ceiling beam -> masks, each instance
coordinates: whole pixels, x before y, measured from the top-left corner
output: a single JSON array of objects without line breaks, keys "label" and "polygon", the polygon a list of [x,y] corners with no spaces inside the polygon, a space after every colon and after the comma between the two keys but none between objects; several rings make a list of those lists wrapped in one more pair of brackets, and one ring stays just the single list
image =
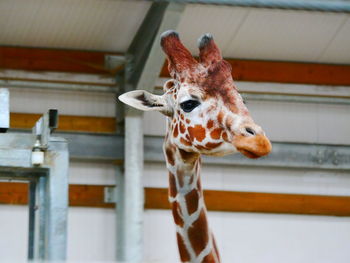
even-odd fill
[{"label": "ceiling beam", "polygon": [[[6,70],[12,69],[30,71],[35,72],[28,72],[28,78],[22,72],[21,77],[21,81],[32,78],[36,79],[41,78],[37,75],[43,71],[43,78],[47,78],[48,74],[46,71],[81,73],[85,73],[103,75],[111,77],[113,73],[105,67],[105,57],[114,53],[104,52],[42,49],[13,47],[0,47],[0,79],[4,81],[9,78],[12,78],[14,73]],[[232,65],[234,81],[243,81],[266,82],[304,84],[331,85],[350,86],[350,65],[313,63],[278,61],[248,60],[243,59],[225,58]],[[160,65],[163,65],[160,74],[161,77],[170,77],[167,68],[164,58],[159,47],[159,43],[156,40],[153,44],[158,48],[159,55],[155,54],[148,57],[156,60],[160,59]],[[149,71],[142,73],[159,76],[153,71],[159,71],[159,68],[151,66]],[[139,85],[150,86],[142,81]],[[143,65],[139,70],[143,69]],[[60,81],[64,81],[62,77]]]},{"label": "ceiling beam", "polygon": [[261,8],[267,8],[289,10],[294,10],[317,11],[329,12],[344,13],[350,13],[350,5],[349,1],[343,0],[332,1],[318,0],[260,0],[152,0],[158,2],[173,2],[178,3],[201,4],[205,4],[231,6]]},{"label": "ceiling beam", "polygon": [[153,3],[144,20],[133,40],[126,54],[127,63],[126,76],[126,90],[142,89],[152,91],[158,78],[164,64],[165,56],[160,46],[160,35],[165,31],[171,29],[176,29],[185,7],[183,4],[178,4],[162,2],[163,3]]},{"label": "ceiling beam", "polygon": [[0,69],[17,69],[33,71],[50,71],[73,72],[96,73],[105,74],[109,72],[104,66],[106,53],[111,54],[114,53],[89,51],[69,50],[35,48],[15,47],[0,47]]},{"label": "ceiling beam", "polygon": [[[350,65],[325,64],[315,63],[292,62],[278,61],[265,61],[255,60],[233,59],[225,59],[232,65],[232,74],[235,81],[269,82],[285,83],[306,84],[329,85],[335,85],[350,86]],[[170,77],[167,68],[164,66],[161,73],[161,77]]]}]

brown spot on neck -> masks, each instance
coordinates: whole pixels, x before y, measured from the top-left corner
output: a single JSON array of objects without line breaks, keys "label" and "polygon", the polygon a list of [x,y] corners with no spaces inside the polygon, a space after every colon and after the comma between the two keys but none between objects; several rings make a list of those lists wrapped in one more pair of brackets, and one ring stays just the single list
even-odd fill
[{"label": "brown spot on neck", "polygon": [[172,204],[172,212],[175,224],[179,226],[179,227],[183,227],[184,226],[184,222],[182,216],[182,214],[180,210],[180,207],[177,201],[174,201]]},{"label": "brown spot on neck", "polygon": [[198,189],[193,189],[192,191],[188,193],[185,197],[187,208],[189,215],[197,211],[199,203],[199,198]]},{"label": "brown spot on neck", "polygon": [[176,175],[180,188],[182,188],[184,186],[185,178],[186,175],[184,171],[182,170],[178,170],[176,171]]},{"label": "brown spot on neck", "polygon": [[192,246],[197,256],[205,249],[209,240],[209,231],[207,219],[204,209],[202,209],[198,218],[192,225],[193,226],[189,228],[188,233],[189,239]]},{"label": "brown spot on neck", "polygon": [[182,236],[178,233],[177,232],[177,237],[178,247],[180,255],[181,261],[184,262],[189,262],[191,258],[190,257],[189,252],[188,252],[183,240]]},{"label": "brown spot on neck", "polygon": [[214,255],[214,251],[212,250],[208,255],[203,258],[202,263],[216,263]]},{"label": "brown spot on neck", "polygon": [[177,194],[176,180],[174,176],[170,171],[169,173],[169,196],[173,198],[175,198]]},{"label": "brown spot on neck", "polygon": [[167,160],[168,163],[173,166],[175,165],[174,154],[173,149],[172,149],[168,147],[165,149]]}]

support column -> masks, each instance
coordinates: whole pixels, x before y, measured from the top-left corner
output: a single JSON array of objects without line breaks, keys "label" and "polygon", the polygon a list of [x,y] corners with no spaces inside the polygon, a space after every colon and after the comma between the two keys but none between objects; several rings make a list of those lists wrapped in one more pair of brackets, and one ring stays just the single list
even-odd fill
[{"label": "support column", "polygon": [[[144,195],[142,182],[143,162],[144,164],[143,151],[144,153],[142,122],[143,114],[136,110],[128,108],[124,110],[125,118],[125,142],[124,163],[125,171],[124,176],[117,176],[119,181],[117,188],[118,193],[117,206],[117,260],[132,263],[141,262],[143,254],[143,219]],[[172,29],[176,28],[179,22],[185,6],[184,4],[161,2],[153,2],[150,8],[126,53],[126,61],[125,70],[122,81],[120,83],[123,88],[123,92],[140,89],[152,91],[165,59],[164,55],[160,47],[160,34],[166,30]],[[121,122],[123,111],[120,111],[116,114]]]},{"label": "support column", "polygon": [[0,133],[6,132],[9,127],[9,119],[10,115],[9,110],[10,106],[9,105],[9,93],[8,89],[2,88],[0,88]]},{"label": "support column", "polygon": [[48,200],[46,200],[47,211],[48,211],[46,220],[47,224],[47,248],[45,258],[50,261],[62,261],[66,260],[67,248],[67,225],[68,203],[68,178],[69,158],[67,141],[61,138],[51,137],[48,150],[45,154],[45,165],[47,165],[50,170],[46,185]]},{"label": "support column", "polygon": [[130,262],[141,262],[143,254],[143,224],[144,192],[142,179],[144,158],[143,157],[143,114],[134,112],[132,114],[125,116],[125,144],[124,175],[121,174],[117,175],[118,181],[117,190],[118,194],[117,203],[117,261]]}]

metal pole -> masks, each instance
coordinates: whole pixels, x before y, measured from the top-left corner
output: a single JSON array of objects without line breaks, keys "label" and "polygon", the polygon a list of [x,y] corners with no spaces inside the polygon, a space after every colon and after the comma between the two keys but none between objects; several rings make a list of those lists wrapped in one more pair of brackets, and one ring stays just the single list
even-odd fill
[{"label": "metal pole", "polygon": [[61,138],[51,137],[50,140],[48,149],[45,153],[45,164],[50,170],[46,185],[47,193],[47,200],[46,204],[48,213],[47,214],[47,249],[46,260],[55,261],[64,261],[66,257],[67,229],[68,198],[68,178],[69,158],[67,141]]},{"label": "metal pole", "polygon": [[47,257],[47,218],[48,214],[47,207],[47,187],[46,189],[47,181],[47,176],[43,176],[38,179],[36,186],[36,193],[35,202],[36,200],[35,207],[36,207],[35,212],[34,220],[35,224],[34,229],[34,260],[45,260]]},{"label": "metal pole", "polygon": [[126,233],[124,232],[123,231],[125,224],[124,215],[123,211],[125,211],[125,203],[123,202],[122,201],[125,195],[125,190],[124,192],[125,184],[125,180],[123,168],[122,166],[117,166],[116,169],[116,187],[114,193],[115,194],[114,198],[116,206],[115,205],[116,213],[116,250],[117,260],[124,260],[126,256],[125,249],[125,244],[124,239]]},{"label": "metal pole", "polygon": [[36,200],[36,190],[37,180],[31,180],[29,183],[28,199],[29,201],[29,219],[28,246],[28,260],[33,260],[34,258],[35,239],[35,220]]},{"label": "metal pole", "polygon": [[10,117],[9,110],[9,93],[8,89],[2,88],[0,88],[0,133],[2,132],[6,132],[9,127],[9,115]]},{"label": "metal pole", "polygon": [[117,200],[118,210],[118,220],[120,220],[116,227],[118,227],[117,231],[118,235],[117,260],[127,262],[141,262],[143,254],[143,223],[144,193],[142,181],[143,167],[143,130],[142,125],[143,115],[140,113],[125,116],[125,171],[122,183],[117,190],[118,192],[121,185],[123,197]]},{"label": "metal pole", "polygon": [[28,250],[28,260],[32,260],[39,261],[46,259],[47,239],[46,222],[47,215],[46,206],[46,184],[47,180],[46,176],[42,176],[30,180],[29,185],[29,227]]}]

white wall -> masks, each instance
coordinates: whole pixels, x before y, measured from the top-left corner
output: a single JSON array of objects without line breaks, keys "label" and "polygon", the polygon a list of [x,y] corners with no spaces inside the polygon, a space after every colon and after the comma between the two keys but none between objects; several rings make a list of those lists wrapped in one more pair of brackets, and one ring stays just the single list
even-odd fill
[{"label": "white wall", "polygon": [[[350,242],[350,218],[244,213],[231,213],[209,212],[209,219],[211,226],[215,233],[224,262],[254,263],[267,262],[271,263],[278,262],[347,262],[350,257],[348,246]],[[330,143],[350,144],[349,106],[267,102],[256,102],[250,101],[248,106],[254,119],[265,129],[272,140],[281,141]],[[347,173],[338,172],[251,168],[204,165],[202,170],[203,184],[206,189],[217,189],[221,190],[335,195],[350,195],[350,178]],[[69,208],[68,259],[72,261],[112,261],[115,257],[115,215],[113,209],[82,208]],[[115,108],[115,98],[109,94],[30,91],[11,89],[11,112],[20,112],[43,113],[49,108],[57,108],[61,114],[100,116],[114,116]],[[169,210],[146,210],[144,216],[145,262],[178,262],[174,224]],[[27,235],[27,208],[23,206],[0,205],[0,261],[23,261],[26,257]],[[114,165],[92,163],[72,162],[70,168],[70,182],[77,184],[114,184]],[[143,184],[150,187],[167,187],[167,174],[164,164],[146,163]],[[165,134],[165,118],[158,113],[146,113],[144,123],[145,134]],[[308,92],[308,86],[297,87],[300,89]],[[254,83],[250,87],[254,89]]]}]

